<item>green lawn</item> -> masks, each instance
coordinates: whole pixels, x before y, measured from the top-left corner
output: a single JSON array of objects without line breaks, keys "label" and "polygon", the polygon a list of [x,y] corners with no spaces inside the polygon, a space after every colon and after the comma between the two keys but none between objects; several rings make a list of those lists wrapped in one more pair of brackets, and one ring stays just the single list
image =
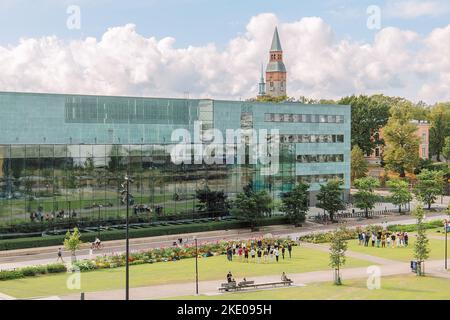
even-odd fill
[{"label": "green lawn", "polygon": [[[413,260],[413,250],[414,246],[415,238],[411,232],[410,234],[410,239],[408,247],[382,248],[377,248],[375,243],[375,247],[371,247],[371,243],[369,243],[369,247],[359,246],[357,240],[352,240],[348,242],[348,250],[384,258],[393,260],[408,261]],[[435,239],[429,239],[430,247],[431,250],[429,260],[444,259],[445,242],[443,240]]]},{"label": "green lawn", "polygon": [[337,286],[329,282],[317,283],[309,284],[304,287],[295,287],[270,290],[264,290],[242,293],[230,293],[211,296],[198,296],[178,297],[174,299],[187,300],[196,300],[200,299],[217,300],[226,300],[230,299],[243,300],[255,300],[259,299],[266,300],[351,300],[394,300],[398,299],[415,300],[437,300],[439,299],[450,300],[450,280],[448,279],[429,277],[418,277],[414,275],[407,275],[405,276],[394,276],[381,278],[381,289],[369,290],[366,285],[366,279],[357,279],[347,280],[343,279],[343,286]]},{"label": "green lawn", "polygon": [[[200,281],[205,280],[225,279],[227,272],[231,271],[236,278],[265,275],[280,274],[284,271],[289,274],[329,269],[329,258],[328,253],[311,249],[299,247],[294,247],[292,260],[287,259],[278,263],[262,264],[238,262],[239,261],[228,262],[225,256],[203,258],[199,260],[199,271]],[[32,278],[27,278],[0,282],[0,292],[19,298],[57,295],[68,294],[82,291],[87,292],[123,288],[125,275],[124,268],[119,268],[81,273],[81,290],[70,290],[65,286],[69,274],[48,275]],[[187,282],[195,280],[195,259],[187,259],[179,261],[132,266],[130,272],[131,287],[146,286],[159,284]],[[372,265],[368,262],[349,258],[345,267],[356,267]]]}]

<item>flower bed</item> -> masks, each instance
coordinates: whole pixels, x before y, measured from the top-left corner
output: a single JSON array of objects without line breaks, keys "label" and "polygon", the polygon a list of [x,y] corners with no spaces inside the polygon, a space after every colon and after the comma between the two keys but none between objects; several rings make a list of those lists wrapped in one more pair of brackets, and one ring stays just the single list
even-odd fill
[{"label": "flower bed", "polygon": [[[80,260],[67,267],[63,264],[53,264],[20,268],[13,271],[0,271],[0,280],[9,280],[32,276],[63,272],[85,272],[100,269],[105,269],[116,268],[125,266],[126,256],[123,252],[122,254],[118,254],[99,256],[92,260]],[[144,251],[134,252],[130,254],[129,261],[130,265],[148,264],[162,262],[177,261],[182,259],[193,258],[196,256],[196,249],[194,245],[185,245],[173,247],[149,249]],[[240,244],[245,243],[249,248],[252,243],[256,243],[256,239],[246,241],[223,241],[198,245],[198,257],[205,258],[214,256],[225,255],[228,247],[232,246],[233,243]],[[276,242],[280,244],[290,242],[295,247],[296,243],[286,238],[280,238],[276,239],[262,239],[263,246],[272,245]]]}]

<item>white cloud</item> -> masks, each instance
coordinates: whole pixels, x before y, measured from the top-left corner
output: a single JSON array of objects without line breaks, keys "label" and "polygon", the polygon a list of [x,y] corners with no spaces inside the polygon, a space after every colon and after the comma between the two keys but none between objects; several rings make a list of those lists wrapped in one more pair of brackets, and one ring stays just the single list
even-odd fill
[{"label": "white cloud", "polygon": [[447,0],[388,0],[386,7],[387,14],[392,17],[408,19],[416,18],[422,16],[437,16],[448,13],[450,10],[450,6]]},{"label": "white cloud", "polygon": [[372,43],[361,43],[349,40],[337,40],[331,27],[318,17],[309,17],[290,23],[280,23],[274,14],[262,14],[252,18],[247,25],[244,34],[233,38],[222,51],[213,43],[197,47],[176,48],[174,39],[169,37],[161,39],[147,38],[137,33],[134,24],[111,28],[100,39],[88,38],[81,40],[66,42],[54,37],[35,39],[22,39],[17,46],[0,47],[0,91],[26,91],[93,94],[182,97],[187,90],[191,97],[202,97],[235,99],[252,97],[256,94],[261,62],[267,62],[270,43],[275,25],[279,26],[281,40],[285,53],[285,61],[288,71],[288,94],[297,98],[301,95],[319,98],[336,98],[355,93],[381,93],[404,96],[414,100],[422,100],[432,103],[439,100],[450,100],[450,26],[435,30],[428,35],[422,36],[410,31],[390,27],[379,30]]}]

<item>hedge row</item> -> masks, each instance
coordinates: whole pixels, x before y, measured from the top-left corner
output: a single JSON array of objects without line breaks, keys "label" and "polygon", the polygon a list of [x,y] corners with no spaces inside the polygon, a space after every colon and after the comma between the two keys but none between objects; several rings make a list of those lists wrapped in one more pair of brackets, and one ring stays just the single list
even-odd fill
[{"label": "hedge row", "polygon": [[[416,224],[413,224],[409,225],[394,225],[388,226],[388,230],[390,231],[401,232],[413,232],[417,230],[417,226]],[[441,227],[445,226],[442,220],[435,220],[428,222],[424,223],[424,228],[427,229],[432,229]]]},{"label": "hedge row", "polygon": [[[233,221],[223,221],[199,223],[162,226],[158,226],[146,228],[129,230],[130,238],[135,238],[152,237],[156,236],[209,231],[235,229],[244,228],[248,227],[246,222],[235,220]],[[36,237],[0,240],[0,251],[51,246],[63,245],[64,235],[54,236]],[[101,232],[101,240],[106,241],[125,239],[125,230],[114,230],[112,231],[105,231]],[[280,224],[284,224],[289,223],[285,217],[275,217],[266,219],[261,222],[261,226]],[[81,238],[82,242],[93,242],[98,234],[96,233],[82,233]]]},{"label": "hedge row", "polygon": [[55,273],[59,273],[66,272],[67,270],[65,265],[60,263],[61,264],[53,264],[33,266],[29,266],[13,270],[0,271],[0,281],[3,281],[23,278],[26,277],[30,277],[40,275]]}]

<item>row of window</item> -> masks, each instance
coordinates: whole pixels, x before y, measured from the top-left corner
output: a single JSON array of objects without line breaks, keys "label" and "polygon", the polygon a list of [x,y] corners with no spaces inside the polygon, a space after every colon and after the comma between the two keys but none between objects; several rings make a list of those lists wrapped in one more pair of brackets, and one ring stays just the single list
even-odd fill
[{"label": "row of window", "polygon": [[265,113],[265,122],[286,122],[309,123],[344,123],[344,115],[332,115],[310,114],[291,114],[269,113]]},{"label": "row of window", "polygon": [[342,154],[319,154],[315,155],[297,155],[297,162],[300,163],[317,163],[336,162],[343,162],[344,160],[344,155]]},{"label": "row of window", "polygon": [[[282,143],[344,143],[344,135],[326,134],[279,134],[279,141]],[[276,136],[272,135],[268,135],[268,141],[272,140],[276,141]]]},{"label": "row of window", "polygon": [[301,175],[297,176],[297,180],[300,182],[311,184],[309,183],[325,183],[331,180],[343,180],[344,178],[344,174],[322,174],[320,175]]}]

